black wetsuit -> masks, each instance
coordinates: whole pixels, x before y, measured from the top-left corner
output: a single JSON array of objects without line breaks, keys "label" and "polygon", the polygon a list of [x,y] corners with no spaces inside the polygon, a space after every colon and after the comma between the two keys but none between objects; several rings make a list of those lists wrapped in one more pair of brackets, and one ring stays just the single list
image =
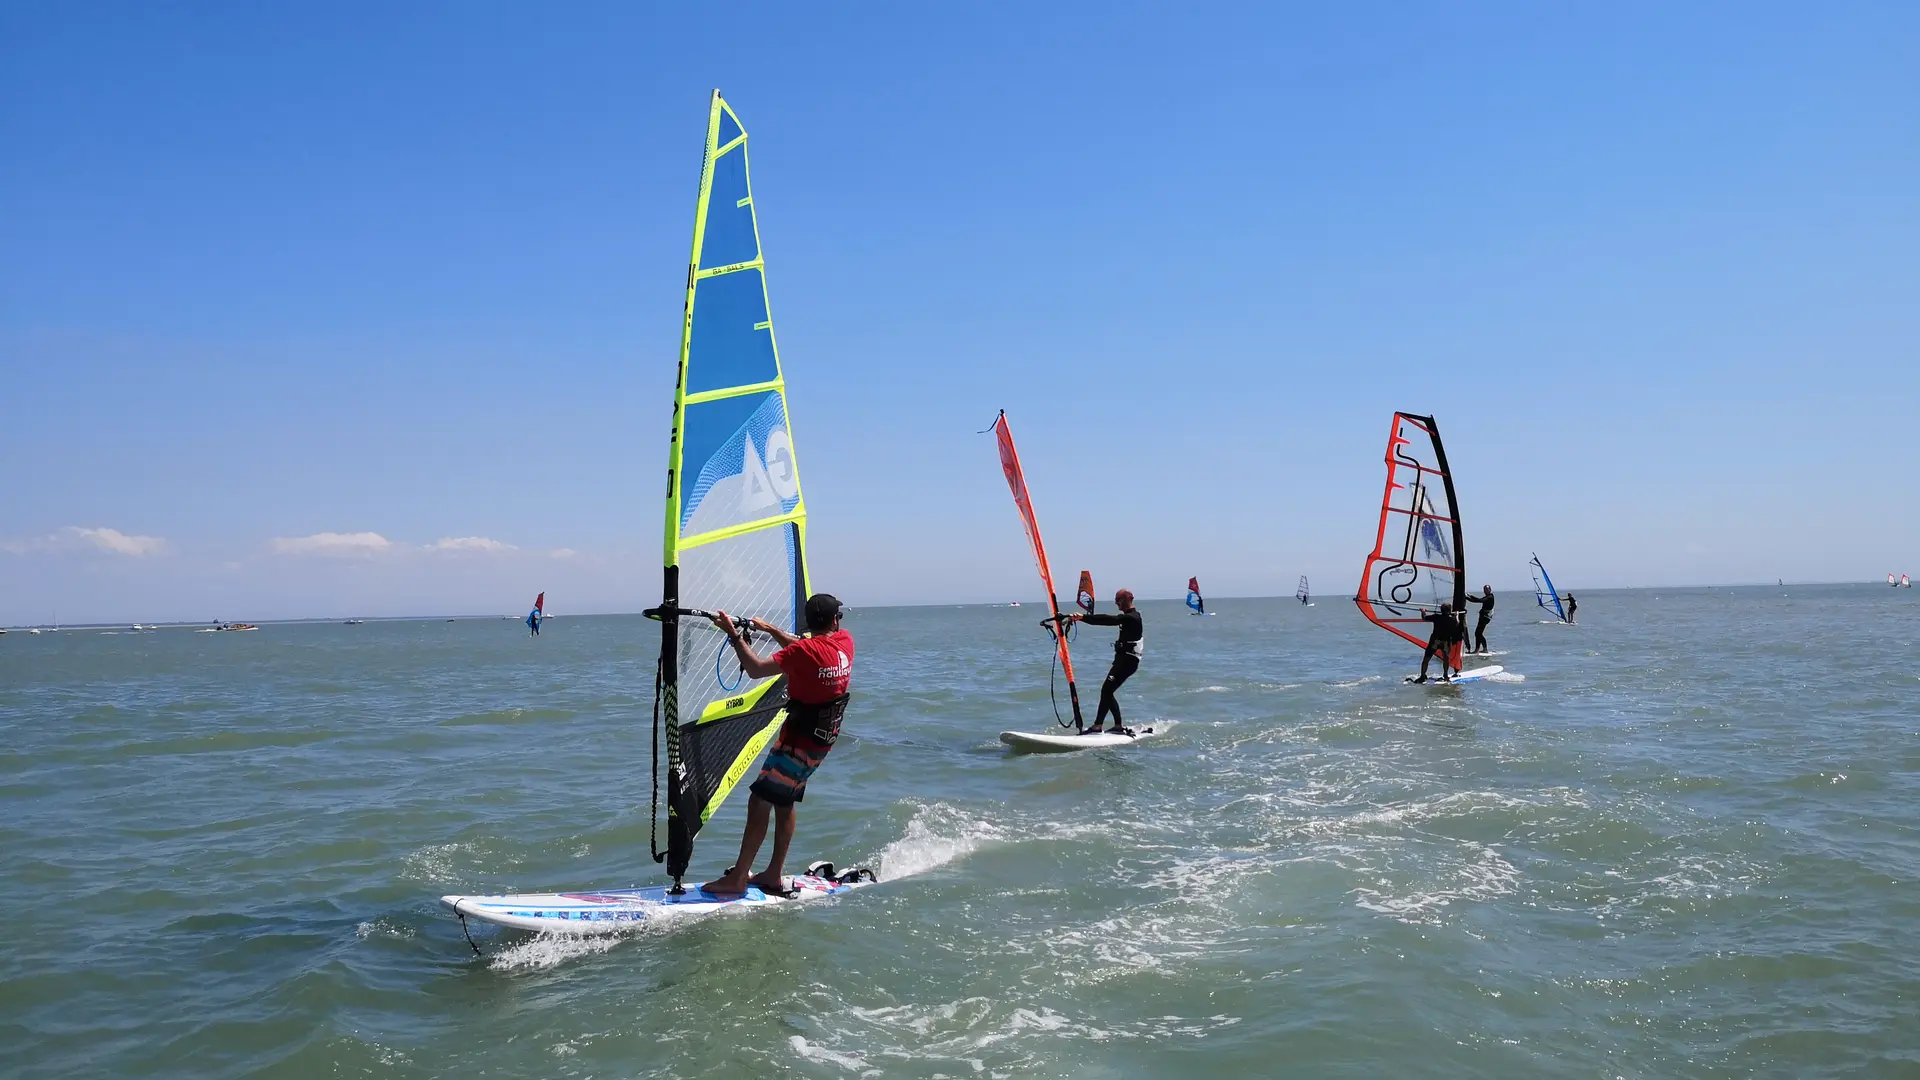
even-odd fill
[{"label": "black wetsuit", "polygon": [[1472,640],[1474,652],[1484,653],[1488,651],[1485,633],[1495,607],[1495,597],[1490,593],[1480,596],[1467,595],[1466,602],[1481,605]]},{"label": "black wetsuit", "polygon": [[1115,614],[1087,614],[1080,621],[1089,625],[1119,627],[1119,633],[1115,643],[1115,655],[1113,663],[1102,685],[1095,722],[1096,727],[1102,726],[1109,711],[1113,716],[1116,730],[1124,727],[1116,695],[1117,690],[1139,667],[1144,624],[1138,608]]},{"label": "black wetsuit", "polygon": [[1453,666],[1450,659],[1451,646],[1464,639],[1465,630],[1458,613],[1448,611],[1423,614],[1422,620],[1431,623],[1433,627],[1421,664],[1420,679],[1424,681],[1431,659],[1437,656],[1442,660],[1442,676],[1446,677]]},{"label": "black wetsuit", "polygon": [[1566,621],[1570,623],[1575,622],[1575,613],[1577,610],[1577,601],[1570,594],[1566,598]]}]

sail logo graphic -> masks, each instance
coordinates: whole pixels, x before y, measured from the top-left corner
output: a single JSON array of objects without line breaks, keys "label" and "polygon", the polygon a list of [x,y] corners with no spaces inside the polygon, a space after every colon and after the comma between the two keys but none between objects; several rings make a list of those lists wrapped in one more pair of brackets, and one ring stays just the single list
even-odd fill
[{"label": "sail logo graphic", "polygon": [[773,428],[766,436],[764,457],[755,445],[751,434],[745,434],[743,450],[741,505],[743,509],[757,510],[796,498],[800,492],[788,432],[783,428]]}]

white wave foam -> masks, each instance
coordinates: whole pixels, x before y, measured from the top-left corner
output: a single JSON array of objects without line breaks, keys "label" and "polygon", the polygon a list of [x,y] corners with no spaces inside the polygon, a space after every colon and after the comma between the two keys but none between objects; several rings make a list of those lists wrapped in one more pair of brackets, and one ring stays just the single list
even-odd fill
[{"label": "white wave foam", "polygon": [[1341,688],[1352,688],[1383,680],[1386,676],[1378,675],[1372,675],[1353,680],[1341,681],[1334,681],[1330,685]]},{"label": "white wave foam", "polygon": [[356,925],[356,936],[360,941],[375,937],[388,937],[400,939],[409,939],[415,937],[415,932],[411,927],[391,922],[384,918],[364,921]]},{"label": "white wave foam", "polygon": [[870,1067],[864,1058],[857,1053],[835,1051],[814,1043],[799,1035],[789,1037],[789,1043],[795,1054],[806,1060],[827,1063],[858,1075],[875,1077],[883,1075],[880,1069]]},{"label": "white wave foam", "polygon": [[876,876],[884,882],[920,874],[962,859],[985,844],[1005,839],[1004,831],[965,811],[943,804],[918,804],[901,838],[886,845],[873,860]]},{"label": "white wave foam", "polygon": [[627,934],[554,934],[542,933],[519,943],[502,948],[489,957],[488,967],[496,971],[535,970],[548,968],[577,958],[605,953],[635,935]]},{"label": "white wave foam", "polygon": [[1520,683],[1526,681],[1526,676],[1517,672],[1503,671],[1483,678],[1487,682],[1510,683]]},{"label": "white wave foam", "polygon": [[461,868],[485,862],[490,868],[498,865],[517,866],[523,861],[520,856],[510,854],[500,858],[480,844],[467,842],[427,845],[408,854],[402,861],[402,876],[408,879],[433,884],[460,885],[467,877],[469,872]]},{"label": "white wave foam", "polygon": [[1362,886],[1353,890],[1357,906],[1365,910],[1390,915],[1403,922],[1437,922],[1439,910],[1459,901],[1486,901],[1514,893],[1518,886],[1521,871],[1491,847],[1478,844],[1465,844],[1473,857],[1457,860],[1427,857],[1426,874],[1453,878],[1445,883],[1428,882],[1425,888],[1416,886],[1402,893]]},{"label": "white wave foam", "polygon": [[1203,1017],[1160,1016],[1131,1021],[1099,1021],[1091,1016],[1073,1016],[1046,1006],[1016,1006],[1001,1000],[974,997],[928,1005],[848,1006],[822,1018],[828,1025],[812,1041],[792,1036],[789,1041],[796,1053],[861,1076],[879,1076],[885,1071],[870,1064],[878,1059],[891,1063],[910,1061],[999,1080],[1027,1074],[1038,1064],[1036,1041],[1064,1040],[1094,1042],[1133,1040],[1152,1042],[1174,1038],[1199,1039],[1239,1023],[1241,1018],[1227,1015]]}]

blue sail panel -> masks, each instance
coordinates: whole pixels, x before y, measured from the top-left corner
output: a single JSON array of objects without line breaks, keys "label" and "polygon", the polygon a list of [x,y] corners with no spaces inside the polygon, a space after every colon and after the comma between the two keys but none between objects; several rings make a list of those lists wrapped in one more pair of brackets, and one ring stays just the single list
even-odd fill
[{"label": "blue sail panel", "polygon": [[760,254],[749,184],[746,143],[742,143],[716,159],[698,266],[703,270],[751,262],[759,258]]},{"label": "blue sail panel", "polygon": [[686,374],[688,394],[771,382],[780,375],[766,296],[763,271],[755,267],[701,279],[695,284],[689,345],[692,353]]}]

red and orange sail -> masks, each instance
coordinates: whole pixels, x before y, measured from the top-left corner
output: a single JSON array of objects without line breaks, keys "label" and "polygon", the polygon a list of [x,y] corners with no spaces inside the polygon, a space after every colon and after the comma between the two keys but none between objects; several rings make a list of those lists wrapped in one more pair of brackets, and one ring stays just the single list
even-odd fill
[{"label": "red and orange sail", "polygon": [[[1466,584],[1462,532],[1454,489],[1437,423],[1432,417],[1395,412],[1385,455],[1387,477],[1375,547],[1368,557],[1355,601],[1368,620],[1424,649],[1433,626],[1424,616],[1438,612],[1442,603],[1450,604],[1457,618],[1465,605]],[[1462,649],[1457,641],[1447,661],[1458,669]]]},{"label": "red and orange sail", "polygon": [[[1049,563],[1019,458],[1003,409],[994,425],[1002,467],[1033,552],[1049,605],[1049,619],[1062,669],[1067,680],[1075,725],[1079,726],[1082,721],[1067,638],[1062,629],[1060,612]],[[1090,575],[1083,575],[1090,587]]]},{"label": "red and orange sail", "polygon": [[1081,570],[1076,599],[1077,604],[1088,614],[1094,613],[1097,600],[1092,576],[1090,570]]}]

